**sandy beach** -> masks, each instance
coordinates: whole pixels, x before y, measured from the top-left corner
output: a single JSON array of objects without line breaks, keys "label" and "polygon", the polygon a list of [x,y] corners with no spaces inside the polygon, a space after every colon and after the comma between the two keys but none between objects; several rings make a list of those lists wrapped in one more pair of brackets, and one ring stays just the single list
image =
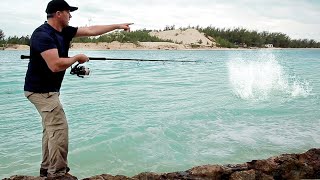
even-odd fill
[{"label": "sandy beach", "polygon": [[7,48],[1,47],[0,46],[0,50],[28,50],[31,48],[27,45],[21,45],[15,44],[13,45],[8,45],[8,47]]}]

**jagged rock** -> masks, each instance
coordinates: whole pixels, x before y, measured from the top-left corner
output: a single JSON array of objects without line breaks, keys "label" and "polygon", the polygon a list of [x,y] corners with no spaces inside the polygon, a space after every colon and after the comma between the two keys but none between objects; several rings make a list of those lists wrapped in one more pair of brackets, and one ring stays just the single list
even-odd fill
[{"label": "jagged rock", "polygon": [[307,176],[318,178],[320,178],[320,149],[310,149],[310,150],[303,154],[299,155],[299,161],[304,164],[308,167],[310,171],[307,172]]},{"label": "jagged rock", "polygon": [[229,177],[233,171],[232,170],[232,169],[226,166],[214,165],[205,165],[201,166],[198,166],[186,171],[187,172],[192,176],[195,177],[199,177],[203,179],[226,179],[226,177]]},{"label": "jagged rock", "polygon": [[24,176],[14,175],[16,176],[12,176],[9,178],[5,178],[2,180],[44,180],[45,178],[40,177],[28,176]]},{"label": "jagged rock", "polygon": [[114,176],[107,174],[101,174],[103,175],[98,175],[93,177],[87,178],[82,179],[85,180],[131,180],[133,179],[122,175],[118,175]]},{"label": "jagged rock", "polygon": [[275,179],[289,179],[316,178],[320,178],[320,149],[312,149],[302,154],[287,154],[281,155],[277,157],[273,157],[266,160],[254,160],[247,163],[249,169],[253,169],[260,172],[271,176]]},{"label": "jagged rock", "polygon": [[229,179],[232,180],[255,180],[256,178],[256,174],[255,170],[251,170],[247,171],[242,171],[236,172],[231,175]]},{"label": "jagged rock", "polygon": [[[306,179],[320,179],[320,149],[311,149],[303,154],[285,154],[278,156],[269,158],[265,160],[255,160],[242,164],[231,165],[231,164],[222,166],[220,165],[206,165],[194,167],[188,170],[179,172],[165,173],[157,174],[159,173],[147,172],[141,173],[132,177],[128,177],[120,175],[114,176],[108,174],[104,174],[83,179],[86,180],[166,180],[164,179],[177,180],[179,179],[184,180],[218,180],[222,179],[231,180],[268,180],[287,179],[291,180]],[[41,180],[45,178],[26,176],[12,176],[3,180]]]},{"label": "jagged rock", "polygon": [[134,179],[161,179],[161,175],[157,174],[158,173],[148,172],[143,172],[145,173],[141,173],[132,177]]}]

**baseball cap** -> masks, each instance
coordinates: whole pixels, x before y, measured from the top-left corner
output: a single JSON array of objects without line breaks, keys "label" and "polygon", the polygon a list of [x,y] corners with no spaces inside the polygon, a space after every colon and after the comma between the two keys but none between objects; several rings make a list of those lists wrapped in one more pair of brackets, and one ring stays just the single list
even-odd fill
[{"label": "baseball cap", "polygon": [[70,10],[70,12],[74,11],[78,9],[78,7],[74,7],[69,5],[66,1],[62,0],[51,0],[48,4],[45,12],[48,14],[51,14],[57,12],[57,11]]}]

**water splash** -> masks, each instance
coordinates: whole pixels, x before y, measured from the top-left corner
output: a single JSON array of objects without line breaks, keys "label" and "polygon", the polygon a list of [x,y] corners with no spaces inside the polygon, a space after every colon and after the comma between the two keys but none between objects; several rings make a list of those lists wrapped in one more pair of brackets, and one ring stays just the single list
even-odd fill
[{"label": "water splash", "polygon": [[244,60],[240,58],[237,58],[230,61],[227,63],[229,74],[229,81],[233,91],[236,95],[243,99],[247,99],[264,100],[277,95],[283,96],[298,97],[306,97],[310,95],[312,89],[307,81],[302,81],[295,77],[291,77],[287,74],[285,70],[279,63],[272,54],[268,55],[263,54],[255,60]]},{"label": "water splash", "polygon": [[300,80],[296,79],[293,82],[291,89],[292,90],[288,92],[291,93],[292,98],[293,97],[306,97],[310,95],[312,90],[312,87],[308,84],[310,83],[306,81],[302,82]]}]

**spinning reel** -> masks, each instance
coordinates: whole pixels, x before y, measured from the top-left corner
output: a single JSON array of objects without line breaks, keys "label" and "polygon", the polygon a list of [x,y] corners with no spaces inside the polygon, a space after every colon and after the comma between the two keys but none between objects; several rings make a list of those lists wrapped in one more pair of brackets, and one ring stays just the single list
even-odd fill
[{"label": "spinning reel", "polygon": [[86,66],[79,66],[79,63],[73,67],[71,67],[71,69],[70,74],[75,75],[77,75],[79,77],[84,78],[84,76],[86,76],[90,74],[90,69],[85,67]]}]

